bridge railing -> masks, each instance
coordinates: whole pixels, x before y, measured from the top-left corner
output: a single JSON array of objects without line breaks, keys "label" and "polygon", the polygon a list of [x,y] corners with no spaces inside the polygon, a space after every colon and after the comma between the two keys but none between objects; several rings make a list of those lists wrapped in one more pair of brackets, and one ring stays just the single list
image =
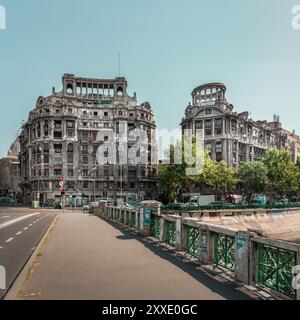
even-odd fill
[{"label": "bridge railing", "polygon": [[[176,250],[185,252],[196,259],[198,259],[201,264],[218,266],[228,271],[238,281],[247,284],[257,285],[277,294],[281,297],[300,300],[300,280],[297,287],[297,275],[293,273],[298,265],[300,273],[300,244],[263,237],[252,231],[236,230],[231,229],[221,226],[205,223],[198,218],[188,218],[172,214],[160,214],[152,212],[151,217],[148,235],[155,239],[168,245]],[[135,208],[123,208],[111,206],[104,206],[96,209],[95,214],[101,216],[111,219],[128,227],[145,236],[143,210]]]}]

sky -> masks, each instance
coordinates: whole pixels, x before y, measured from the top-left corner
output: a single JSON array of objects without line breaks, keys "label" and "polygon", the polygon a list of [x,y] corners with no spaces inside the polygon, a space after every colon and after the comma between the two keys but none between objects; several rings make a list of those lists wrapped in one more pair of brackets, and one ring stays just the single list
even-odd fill
[{"label": "sky", "polygon": [[0,157],[5,156],[20,128],[22,120],[27,120],[29,110],[33,109],[39,96],[49,96],[54,86],[58,92],[62,87],[61,80],[64,73],[72,73],[81,77],[113,78],[118,75],[118,52],[121,52],[121,74],[127,78],[129,94],[136,92],[139,103],[150,101],[159,128],[177,128],[191,99],[191,92],[196,86],[210,82],[223,82],[227,88],[227,98],[238,112],[249,111],[254,120],[272,120],[274,114],[279,114],[284,127],[300,133],[300,31],[292,28],[292,8],[300,2],[296,0],[254,0],[250,1],[232,0],[105,0],[0,0],[0,4],[6,8],[6,29],[0,31]]}]

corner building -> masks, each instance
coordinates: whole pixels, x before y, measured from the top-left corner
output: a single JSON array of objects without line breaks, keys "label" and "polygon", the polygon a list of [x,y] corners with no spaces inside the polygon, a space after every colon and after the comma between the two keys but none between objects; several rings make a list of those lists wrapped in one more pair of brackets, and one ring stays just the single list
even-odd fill
[{"label": "corner building", "polygon": [[[62,79],[63,85],[63,90],[57,93],[54,87],[51,95],[47,97],[39,97],[36,106],[29,114],[28,121],[23,125],[20,137],[21,186],[24,194],[24,200],[28,203],[35,199],[39,199],[41,204],[49,203],[61,197],[59,182],[60,178],[64,177],[64,185],[66,204],[74,203],[77,199],[84,198],[92,201],[98,198],[104,198],[121,199],[126,202],[153,198],[155,193],[155,181],[156,165],[154,160],[156,155],[156,147],[153,133],[156,127],[153,113],[149,102],[138,104],[136,94],[130,96],[127,92],[127,80],[123,77],[118,77],[114,79],[96,79],[76,77],[71,74],[65,74]],[[129,163],[122,165],[110,163],[99,165],[96,159],[98,148],[105,141],[97,141],[98,131],[110,129],[118,136],[121,124],[128,132],[137,128],[145,130],[148,136],[148,147],[146,151],[149,160],[147,164],[138,163],[133,165]],[[109,150],[104,150],[104,157],[108,157]],[[132,142],[128,142],[129,149]]]},{"label": "corner building", "polygon": [[273,128],[267,121],[255,121],[250,118],[247,111],[239,113],[235,112],[233,106],[226,98],[226,88],[224,84],[220,83],[212,83],[202,85],[194,89],[192,93],[192,103],[187,106],[184,117],[181,123],[182,130],[189,129],[195,133],[197,129],[204,129],[204,142],[205,148],[213,160],[218,162],[224,160],[230,166],[234,168],[239,168],[241,164],[250,161],[256,161],[260,160],[267,150],[278,145],[277,141],[278,137]]}]

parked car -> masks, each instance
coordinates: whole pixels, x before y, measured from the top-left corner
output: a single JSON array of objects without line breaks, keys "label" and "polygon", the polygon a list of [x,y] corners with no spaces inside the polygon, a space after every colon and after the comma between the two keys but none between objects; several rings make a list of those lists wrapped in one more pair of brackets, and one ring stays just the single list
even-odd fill
[{"label": "parked car", "polygon": [[91,209],[90,205],[87,204],[82,207],[83,212],[90,212],[90,207]]},{"label": "parked car", "polygon": [[61,203],[57,203],[59,202],[55,203],[54,209],[62,209],[62,207]]}]

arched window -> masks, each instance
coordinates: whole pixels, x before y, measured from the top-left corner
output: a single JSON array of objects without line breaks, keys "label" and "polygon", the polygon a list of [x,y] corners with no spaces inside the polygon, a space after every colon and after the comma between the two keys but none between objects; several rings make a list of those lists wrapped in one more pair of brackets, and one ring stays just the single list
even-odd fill
[{"label": "arched window", "polygon": [[72,95],[73,93],[73,86],[70,82],[68,85],[67,83],[67,94]]}]

